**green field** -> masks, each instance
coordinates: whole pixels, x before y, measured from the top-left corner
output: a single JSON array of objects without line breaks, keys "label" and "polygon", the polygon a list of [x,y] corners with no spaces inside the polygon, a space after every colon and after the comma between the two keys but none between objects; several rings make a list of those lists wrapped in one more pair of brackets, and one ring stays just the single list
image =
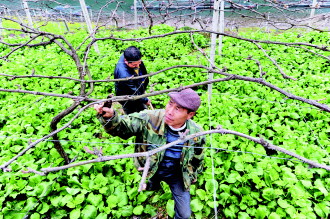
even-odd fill
[{"label": "green field", "polygon": [[[65,34],[56,23],[49,23],[42,31],[65,36],[56,40],[64,46],[53,43],[46,45],[16,47],[18,43],[27,42],[31,39],[28,34],[20,36],[18,31],[5,31],[0,48],[0,56],[10,55],[0,60],[0,149],[0,167],[25,148],[50,133],[50,122],[56,116],[75,102],[64,95],[79,96],[83,86],[78,80],[77,64],[63,49],[70,49],[66,42],[73,46],[82,64],[84,64],[84,55],[89,54],[86,63],[91,76],[85,76],[85,80],[101,80],[112,79],[115,65],[122,51],[130,45],[136,45],[142,50],[144,63],[151,74],[176,65],[187,65],[191,66],[174,68],[150,76],[150,93],[206,81],[210,72],[197,66],[209,66],[208,60],[200,51],[210,54],[210,33],[192,32],[194,45],[188,33],[176,33],[164,37],[133,41],[122,39],[150,37],[149,29],[125,30],[102,29],[96,34],[99,54],[92,47],[86,52],[90,39],[85,40],[87,34],[80,24],[70,24],[71,32]],[[289,155],[268,149],[247,139],[235,135],[213,134],[207,136],[206,154],[204,172],[191,188],[192,199],[191,204],[194,218],[214,218],[216,205],[218,218],[330,218],[330,172],[321,168],[314,168]],[[89,164],[49,173],[45,177],[34,173],[22,173],[29,168],[39,171],[44,168],[64,165],[64,161],[55,148],[52,138],[47,138],[29,150],[8,166],[10,172],[0,171],[0,218],[83,218],[131,218],[135,214],[147,219],[157,214],[173,216],[173,202],[169,188],[165,185],[160,192],[137,192],[142,175],[134,167],[132,158]],[[320,164],[330,166],[330,117],[328,112],[305,102],[293,99],[271,88],[253,81],[237,79],[214,83],[210,102],[205,84],[193,88],[201,95],[202,104],[194,120],[206,130],[219,126],[254,137],[260,137],[273,144]],[[215,61],[219,71],[225,68],[225,73],[253,79],[260,78],[276,87],[294,95],[330,106],[330,49],[329,33],[299,30],[269,32],[251,28],[223,37],[223,55],[217,55]],[[84,151],[84,147],[102,147],[104,156],[134,153],[134,139],[123,140],[106,134],[97,120],[93,109],[79,110],[91,101],[85,101],[58,123],[57,128],[63,127],[79,112],[79,116],[66,128],[58,133],[60,143],[70,159],[78,162],[97,158]],[[85,92],[91,91],[87,98],[103,100],[114,87],[114,82],[96,82],[92,85],[87,82]],[[150,97],[155,108],[163,108],[169,99],[164,93]],[[152,28],[151,35],[160,35],[174,31],[174,27],[159,25]],[[49,41],[45,34],[33,40],[31,44]],[[4,27],[19,28],[14,23],[4,22]],[[255,42],[262,40],[275,43],[257,42],[264,50],[259,49],[251,40]],[[223,74],[214,74],[215,79],[226,78]],[[43,95],[21,91],[31,91],[47,93]],[[284,78],[280,71],[285,75],[294,79]],[[276,60],[277,68],[272,60]]]}]

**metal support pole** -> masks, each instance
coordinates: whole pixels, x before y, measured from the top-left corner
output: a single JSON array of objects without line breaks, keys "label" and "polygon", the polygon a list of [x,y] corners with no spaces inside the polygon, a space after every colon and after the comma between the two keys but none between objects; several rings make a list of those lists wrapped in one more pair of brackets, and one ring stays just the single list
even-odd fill
[{"label": "metal support pole", "polygon": [[[221,17],[219,13],[220,13],[220,2],[222,2],[225,0],[215,0],[214,3],[213,9],[212,26],[212,31],[214,32],[218,32],[219,26],[219,17]],[[215,65],[214,63],[215,57],[215,51],[217,36],[217,34],[213,33],[211,35],[211,43],[210,60],[211,64],[210,62],[212,69]],[[215,219],[218,219],[218,214],[217,216],[218,211],[217,206],[215,186],[214,188],[213,201],[214,205],[214,209]],[[208,96],[208,100],[209,104],[211,103],[212,91],[212,84],[208,84],[207,87]],[[208,79],[209,81],[213,79],[213,73],[209,73],[209,77]]]},{"label": "metal support pole", "polygon": [[135,28],[136,30],[138,26],[138,22],[137,9],[137,0],[134,0],[134,18]]},{"label": "metal support pole", "polygon": [[[218,28],[219,15],[220,9],[220,2],[223,0],[215,0],[214,3],[213,11],[212,26],[212,31],[217,32]],[[213,68],[214,65],[215,56],[216,40],[217,34],[213,33],[211,35],[211,42],[210,61],[212,63],[210,63]],[[212,91],[212,84],[208,84],[208,90],[209,98],[208,96],[209,101],[211,101]],[[213,73],[209,73],[208,81],[213,79]]]},{"label": "metal support pole", "polygon": [[[220,10],[219,25],[219,31],[220,33],[224,33],[225,24],[224,15],[224,7],[225,1],[223,0],[221,0],[220,6]],[[222,49],[223,45],[222,43],[223,39],[223,35],[220,35],[219,38],[219,45],[218,52],[220,56],[222,53]]]},{"label": "metal support pole", "polygon": [[26,13],[27,19],[30,27],[33,28],[33,24],[31,16],[29,9],[28,4],[26,0],[22,0],[25,13]]},{"label": "metal support pole", "polygon": [[[93,36],[94,36],[94,34],[91,21],[89,16],[87,8],[85,2],[85,0],[79,0],[80,2],[81,7],[83,14],[84,17],[86,22],[89,33]],[[96,42],[92,45],[94,45],[94,48],[97,53],[100,53],[98,47],[98,46]]]},{"label": "metal support pole", "polygon": [[18,20],[22,23],[24,23],[22,18],[20,16],[18,12],[16,11],[14,12]]},{"label": "metal support pole", "polygon": [[123,21],[121,22],[123,22],[123,26],[126,26],[125,13],[125,11],[122,12]]},{"label": "metal support pole", "polygon": [[69,26],[68,25],[66,19],[63,18],[62,21],[64,24],[66,28],[67,32],[70,32]]},{"label": "metal support pole", "polygon": [[311,15],[310,13],[310,18],[313,18],[315,15],[315,9],[317,4],[317,0],[313,0],[312,4]]}]

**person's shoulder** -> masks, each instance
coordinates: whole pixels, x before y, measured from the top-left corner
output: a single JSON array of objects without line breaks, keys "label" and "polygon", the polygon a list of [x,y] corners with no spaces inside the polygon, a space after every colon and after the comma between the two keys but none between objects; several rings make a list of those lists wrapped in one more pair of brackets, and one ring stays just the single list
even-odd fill
[{"label": "person's shoulder", "polygon": [[124,62],[124,54],[120,54],[122,55],[120,56],[118,62]]},{"label": "person's shoulder", "polygon": [[115,79],[122,78],[126,78],[131,76],[131,73],[130,75],[129,70],[127,66],[124,62],[124,59],[120,59],[117,64],[115,70]]},{"label": "person's shoulder", "polygon": [[187,126],[188,126],[187,128],[193,132],[195,133],[198,132],[204,131],[202,127],[194,121],[190,119],[190,120],[187,121]]},{"label": "person's shoulder", "polygon": [[137,117],[142,118],[140,117],[147,118],[145,117],[152,118],[161,118],[161,119],[163,118],[165,114],[165,110],[164,109],[148,110],[147,109],[136,113],[128,114],[133,117]]},{"label": "person's shoulder", "polygon": [[128,117],[132,121],[139,121],[143,123],[149,124],[154,128],[152,129],[159,130],[159,126],[160,128],[164,122],[164,120],[165,110],[160,110],[156,109],[158,110],[145,110],[127,115],[125,115],[126,119]]},{"label": "person's shoulder", "polygon": [[[156,124],[161,124],[164,119],[165,114],[165,110],[164,109],[148,110],[147,109],[135,114],[135,116],[140,118],[141,119],[148,120],[148,122],[155,125]],[[132,113],[131,115],[133,115]]]},{"label": "person's shoulder", "polygon": [[117,67],[122,65],[126,63],[124,61],[124,57],[125,56],[121,55],[117,62],[116,67],[117,65]]},{"label": "person's shoulder", "polygon": [[161,119],[163,118],[165,114],[165,110],[163,109],[157,109],[153,110],[145,110],[141,112],[145,112],[149,117],[155,118],[159,118]]}]

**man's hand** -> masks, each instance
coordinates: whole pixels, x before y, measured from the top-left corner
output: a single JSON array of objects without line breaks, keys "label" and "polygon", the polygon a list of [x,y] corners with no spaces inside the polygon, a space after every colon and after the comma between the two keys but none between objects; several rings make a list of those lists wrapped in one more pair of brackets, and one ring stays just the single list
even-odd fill
[{"label": "man's hand", "polygon": [[103,103],[99,104],[94,104],[94,108],[97,112],[97,113],[102,115],[103,117],[107,118],[111,118],[114,114],[114,110],[112,108],[104,107],[103,108]]}]

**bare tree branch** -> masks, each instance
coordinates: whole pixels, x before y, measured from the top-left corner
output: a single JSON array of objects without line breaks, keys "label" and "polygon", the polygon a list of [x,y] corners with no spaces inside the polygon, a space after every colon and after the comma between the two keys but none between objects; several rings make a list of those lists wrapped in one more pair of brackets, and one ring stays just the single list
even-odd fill
[{"label": "bare tree branch", "polygon": [[[204,68],[210,72],[220,74],[226,76],[227,78],[216,79],[197,83],[190,85],[182,87],[185,88],[189,88],[207,84],[230,80],[237,80],[248,81],[258,83],[270,88],[286,96],[290,99],[298,100],[314,106],[327,112],[330,112],[330,107],[325,104],[322,104],[317,101],[307,99],[290,93],[268,82],[261,78],[254,78],[231,74],[220,71],[203,66],[200,66],[200,68]],[[63,97],[67,98],[80,100],[83,99],[86,101],[96,101],[98,100],[90,98],[84,97],[80,97],[68,95],[63,95],[49,94],[41,92],[25,91],[20,90],[2,89],[0,87],[0,91],[12,92],[23,93],[28,93],[36,95],[53,96]],[[112,99],[114,102],[126,100],[133,100],[145,97],[147,97],[178,90],[175,88],[173,89],[168,89],[161,91],[145,94],[138,96],[121,96],[113,97]],[[146,77],[146,75],[144,76],[137,77],[133,79],[136,79]]]},{"label": "bare tree branch", "polygon": [[289,76],[285,74],[281,67],[280,67],[274,59],[270,57],[262,47],[263,46],[261,46],[257,43],[254,42],[255,45],[263,52],[266,57],[270,59],[270,60],[277,68],[285,79],[297,80],[298,79]]},{"label": "bare tree branch", "polygon": [[[88,164],[92,163],[103,162],[118,159],[139,157],[143,156],[148,158],[153,155],[168,148],[191,139],[205,135],[218,133],[219,134],[229,134],[238,136],[247,139],[263,146],[268,149],[275,150],[296,158],[308,164],[313,167],[320,168],[330,171],[330,166],[325,165],[323,164],[319,164],[316,162],[305,158],[292,152],[285,149],[272,144],[266,141],[262,138],[257,138],[238,132],[221,128],[205,131],[185,136],[177,140],[159,147],[155,149],[141,153],[125,154],[121,155],[105,156],[99,157],[95,159],[74,163],[58,167],[42,168],[40,171],[46,173],[58,171],[74,167]],[[142,184],[144,184],[145,177],[142,178],[140,185],[140,189]],[[148,167],[144,169],[144,175],[146,170],[147,172]]]},{"label": "bare tree branch", "polygon": [[179,30],[181,31],[176,31],[163,34],[148,36],[149,37],[131,38],[125,39],[112,36],[101,38],[95,38],[96,41],[103,40],[112,39],[122,41],[135,41],[139,42],[145,40],[169,36],[178,34],[189,33],[211,33],[224,36],[233,38],[249,42],[254,43],[275,44],[274,45],[295,46],[305,46],[314,48],[323,51],[330,51],[330,47],[329,49],[328,46],[321,46],[309,43],[297,42],[292,43],[286,42],[273,41],[265,40],[259,40],[251,39],[234,35],[230,34],[207,30],[188,30],[190,31],[184,30]]},{"label": "bare tree branch", "polygon": [[150,156],[147,156],[146,159],[145,165],[143,169],[143,172],[142,177],[140,182],[138,191],[140,192],[140,191],[144,190],[145,185],[145,181],[150,167]]}]

